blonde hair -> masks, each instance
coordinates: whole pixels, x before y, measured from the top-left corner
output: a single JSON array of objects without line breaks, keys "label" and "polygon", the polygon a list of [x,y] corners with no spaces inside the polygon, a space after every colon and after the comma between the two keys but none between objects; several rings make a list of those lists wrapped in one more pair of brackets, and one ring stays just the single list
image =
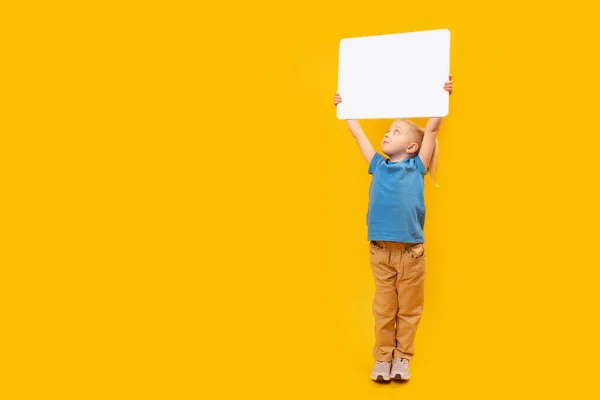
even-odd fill
[{"label": "blonde hair", "polygon": [[[430,174],[432,181],[435,186],[440,187],[436,181],[437,168],[438,158],[438,149],[439,147],[437,137],[436,137],[432,155],[429,166],[428,170]],[[417,138],[419,146],[419,151],[420,151],[423,138],[424,138],[425,129],[413,122],[405,119],[401,119],[397,122],[402,122],[406,123],[409,128],[409,131]]]}]

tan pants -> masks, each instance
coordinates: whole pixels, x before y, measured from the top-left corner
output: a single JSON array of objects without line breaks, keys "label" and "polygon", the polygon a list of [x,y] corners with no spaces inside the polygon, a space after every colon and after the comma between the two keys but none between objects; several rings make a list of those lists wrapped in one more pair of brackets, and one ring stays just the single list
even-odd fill
[{"label": "tan pants", "polygon": [[423,244],[391,242],[383,241],[369,241],[371,265],[375,282],[375,294],[372,308],[375,322],[375,342],[373,353],[375,360],[382,361],[389,361],[393,358],[403,358],[411,359],[414,354],[414,340],[423,309],[424,297],[424,285],[426,272],[425,263],[425,253]]}]

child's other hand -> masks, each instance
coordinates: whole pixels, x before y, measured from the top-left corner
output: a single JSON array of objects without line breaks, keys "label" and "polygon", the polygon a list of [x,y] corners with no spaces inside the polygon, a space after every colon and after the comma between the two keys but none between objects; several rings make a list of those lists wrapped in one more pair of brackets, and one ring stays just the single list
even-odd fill
[{"label": "child's other hand", "polygon": [[334,101],[333,104],[337,107],[338,104],[342,102],[342,99],[339,93],[336,92],[334,97]]},{"label": "child's other hand", "polygon": [[451,95],[453,91],[452,75],[449,76],[449,81],[446,82],[444,86],[444,90],[450,93],[448,94]]}]

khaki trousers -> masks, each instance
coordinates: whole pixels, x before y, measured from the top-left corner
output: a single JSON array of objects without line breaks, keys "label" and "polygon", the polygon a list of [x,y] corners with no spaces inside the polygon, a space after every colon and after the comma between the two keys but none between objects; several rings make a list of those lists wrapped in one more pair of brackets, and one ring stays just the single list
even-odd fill
[{"label": "khaki trousers", "polygon": [[372,310],[375,322],[375,342],[373,353],[375,360],[382,361],[389,361],[393,358],[404,358],[411,359],[414,354],[414,340],[423,309],[424,297],[424,285],[426,273],[424,243],[406,243],[382,241],[370,241],[369,245],[371,265],[375,283],[375,293]]}]

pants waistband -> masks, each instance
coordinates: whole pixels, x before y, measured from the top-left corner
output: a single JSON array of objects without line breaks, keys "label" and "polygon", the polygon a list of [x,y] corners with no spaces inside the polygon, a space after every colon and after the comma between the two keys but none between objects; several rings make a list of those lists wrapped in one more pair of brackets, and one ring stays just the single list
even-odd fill
[{"label": "pants waistband", "polygon": [[383,249],[395,250],[396,249],[401,250],[409,248],[416,245],[421,244],[419,243],[395,242],[387,241],[386,241],[375,240],[371,241],[374,245],[382,248]]}]

